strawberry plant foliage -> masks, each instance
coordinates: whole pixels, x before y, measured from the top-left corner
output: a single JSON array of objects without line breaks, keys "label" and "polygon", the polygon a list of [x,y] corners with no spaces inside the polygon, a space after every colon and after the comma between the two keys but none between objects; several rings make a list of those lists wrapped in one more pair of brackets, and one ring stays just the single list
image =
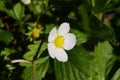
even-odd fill
[{"label": "strawberry plant foliage", "polygon": [[120,80],[119,72],[120,73],[119,67],[120,69],[120,35],[119,37],[120,31],[120,9],[119,0],[0,0],[0,62],[1,60],[0,67],[0,80]]}]

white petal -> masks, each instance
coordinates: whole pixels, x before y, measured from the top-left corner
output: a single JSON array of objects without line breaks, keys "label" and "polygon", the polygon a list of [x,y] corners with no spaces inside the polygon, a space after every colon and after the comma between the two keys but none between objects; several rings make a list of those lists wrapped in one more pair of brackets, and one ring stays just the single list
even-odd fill
[{"label": "white petal", "polygon": [[30,4],[31,2],[31,0],[21,0],[22,3],[26,5]]},{"label": "white petal", "polygon": [[53,43],[48,43],[48,52],[51,58],[55,58],[55,53],[56,55],[55,50],[55,45],[54,47]]},{"label": "white petal", "polygon": [[57,31],[55,26],[50,32],[48,38],[48,42],[52,42],[57,35]]},{"label": "white petal", "polygon": [[55,56],[58,60],[62,62],[66,62],[68,60],[68,56],[64,49],[62,48],[56,48],[56,50],[55,54],[56,52]]},{"label": "white petal", "polygon": [[69,23],[65,23],[67,22],[63,23],[62,23],[59,28],[58,31],[59,36],[60,35],[64,35],[69,32],[70,28],[70,27]]},{"label": "white petal", "polygon": [[75,46],[76,42],[76,36],[74,34],[70,33],[67,34],[63,37],[65,37],[65,41],[63,47],[65,50],[69,50],[73,48]]}]

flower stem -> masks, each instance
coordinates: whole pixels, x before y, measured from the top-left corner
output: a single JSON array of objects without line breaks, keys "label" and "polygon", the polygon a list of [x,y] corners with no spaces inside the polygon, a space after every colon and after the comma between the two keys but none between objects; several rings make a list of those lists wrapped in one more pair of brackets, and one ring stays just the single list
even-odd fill
[{"label": "flower stem", "polygon": [[33,60],[32,65],[32,80],[36,80],[35,77],[35,71],[36,65],[35,67],[35,62]]}]

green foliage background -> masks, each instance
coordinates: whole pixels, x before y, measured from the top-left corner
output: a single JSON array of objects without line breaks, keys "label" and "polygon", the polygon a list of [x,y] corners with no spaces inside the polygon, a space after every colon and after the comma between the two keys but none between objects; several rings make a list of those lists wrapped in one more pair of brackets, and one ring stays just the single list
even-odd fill
[{"label": "green foliage background", "polygon": [[[30,4],[26,5],[19,0],[0,0],[0,80],[120,80],[120,4],[120,0],[31,0]],[[64,63],[59,61],[55,59],[50,58],[47,49],[47,43],[48,35],[51,29],[56,26],[58,27],[62,22],[69,22],[71,28],[70,32],[76,35],[77,41],[75,48],[69,51],[67,51],[68,55],[68,61]]]}]

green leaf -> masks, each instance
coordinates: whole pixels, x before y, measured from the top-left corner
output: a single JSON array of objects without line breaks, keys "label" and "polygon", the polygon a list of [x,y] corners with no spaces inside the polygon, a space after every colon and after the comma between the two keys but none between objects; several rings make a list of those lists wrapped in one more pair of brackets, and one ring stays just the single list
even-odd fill
[{"label": "green leaf", "polygon": [[50,25],[46,25],[45,28],[46,29],[45,32],[46,34],[50,34],[49,33],[52,29],[52,28],[56,26],[53,24],[48,24]]},{"label": "green leaf", "polygon": [[24,15],[24,7],[19,3],[15,4],[15,6],[13,8],[13,10],[17,20],[21,20]]},{"label": "green leaf", "polygon": [[38,54],[38,56],[39,58],[41,54],[45,51],[47,47],[47,43],[43,42],[41,46],[40,50]]},{"label": "green leaf", "polygon": [[89,4],[86,5],[91,5],[88,7],[92,7],[89,9],[93,9],[91,10],[95,12],[93,13],[100,13],[106,11],[113,10],[111,9],[115,6],[112,5],[115,3],[110,0],[98,0],[100,1],[96,0],[87,0]]},{"label": "green leaf", "polygon": [[89,15],[87,9],[85,5],[80,5],[82,6],[79,6],[78,10],[79,8],[79,14],[81,15],[82,19],[83,28],[89,35],[90,31],[90,25],[89,21],[90,23],[89,19]]},{"label": "green leaf", "polygon": [[110,71],[113,66],[113,64],[115,60],[115,58],[113,54],[112,53],[113,49],[111,45],[110,45],[108,41],[103,41],[105,42],[98,43],[97,47],[95,49],[94,54],[93,52],[95,59],[94,57],[94,61],[95,63],[93,68],[95,69],[95,75],[93,76],[97,77],[97,80],[106,80],[107,76],[108,75]]},{"label": "green leaf", "polygon": [[114,31],[112,27],[108,26],[107,26],[104,24],[98,19],[93,15],[91,13],[90,20],[90,26],[91,32],[90,36],[94,41],[95,42],[101,40],[99,41],[110,40],[114,37]]},{"label": "green leaf", "polygon": [[4,5],[3,1],[0,1],[0,10],[3,11],[4,9]]},{"label": "green leaf", "polygon": [[99,18],[99,16],[97,17],[93,14],[88,12],[88,10],[85,5],[81,5],[80,7],[79,5],[79,14],[81,15],[82,19],[82,29],[85,30],[89,37],[89,39],[93,39],[90,41],[95,42],[101,40],[99,41],[110,40],[115,36],[113,28],[109,26],[106,26],[102,21],[103,14],[101,17],[101,14]]},{"label": "green leaf", "polygon": [[36,76],[39,76],[35,78],[37,79],[35,80],[39,80],[43,78],[44,78],[49,66],[49,56],[46,57],[42,58],[41,58],[37,60],[36,61],[36,66],[37,64],[36,69]]},{"label": "green leaf", "polygon": [[35,56],[41,42],[42,41],[37,41],[39,42],[36,42],[33,44],[28,45],[28,49],[31,51],[26,52],[23,57],[28,60],[33,60],[34,55]]},{"label": "green leaf", "polygon": [[[24,15],[24,6],[23,6],[19,3],[18,3],[13,6],[13,5],[9,3],[8,5],[8,3],[4,1],[0,1],[0,10],[5,12],[10,16],[15,19],[20,20],[21,20]],[[8,8],[9,5],[11,7]],[[7,3],[7,4],[6,5],[6,3]],[[6,7],[6,6],[7,6],[8,7]]]},{"label": "green leaf", "polygon": [[0,28],[3,28],[4,26],[4,25],[1,19],[0,22]]},{"label": "green leaf", "polygon": [[118,69],[114,75],[111,80],[119,80],[120,78],[120,69]]},{"label": "green leaf", "polygon": [[[44,57],[37,60],[28,67],[25,68],[21,77],[23,80],[31,80],[33,74],[33,70],[32,72],[33,68],[35,69],[35,80],[42,80],[40,79],[44,78],[49,66],[49,57],[47,56],[48,57]],[[32,65],[32,64],[34,64],[34,68]]]},{"label": "green leaf", "polygon": [[[40,47],[41,41],[35,41],[37,42],[33,42],[35,43],[33,44],[28,45],[28,49],[31,51],[26,52],[23,57],[28,60],[33,60],[33,58],[36,54],[38,50],[38,53],[37,58],[41,57],[40,56],[47,47],[47,45],[44,41]],[[40,50],[37,49],[41,48],[40,49]]]},{"label": "green leaf", "polygon": [[10,55],[12,53],[16,52],[14,49],[10,48],[6,48],[0,53],[3,55]]},{"label": "green leaf", "polygon": [[37,1],[36,0],[32,1],[33,2],[29,5],[29,9],[35,14],[39,14],[44,12],[48,4],[48,0],[43,0]]},{"label": "green leaf", "polygon": [[6,7],[4,11],[10,16],[15,19],[16,19],[15,13],[14,13],[12,9],[8,9]]},{"label": "green leaf", "polygon": [[[15,19],[15,18],[14,11],[13,13],[11,6],[9,9],[7,8],[5,3],[7,2],[3,1],[0,1],[0,10],[6,12],[7,14]],[[9,4],[9,6],[10,6],[10,5]]]},{"label": "green leaf", "polygon": [[21,66],[26,67],[26,68],[31,66],[31,63],[27,62],[22,62],[18,64]]},{"label": "green leaf", "polygon": [[94,56],[90,55],[90,53],[83,49],[78,48],[74,48],[76,49],[71,50],[69,54],[68,55],[69,58],[68,62],[62,63],[64,62],[60,62],[56,60],[55,60],[54,64],[55,68],[56,79],[59,80],[88,80],[90,77],[92,72],[90,66],[93,65],[93,57]]},{"label": "green leaf", "polygon": [[0,41],[2,41],[7,44],[13,39],[13,35],[8,31],[0,30]]},{"label": "green leaf", "polygon": [[74,29],[72,29],[71,32],[76,35],[77,43],[75,44],[79,45],[86,42],[87,40],[87,34],[84,33]]},{"label": "green leaf", "polygon": [[5,49],[1,51],[0,55],[1,57],[1,55],[4,56],[5,61],[6,60],[10,60],[10,59],[9,55],[15,53],[17,51],[11,48],[3,48]]}]

